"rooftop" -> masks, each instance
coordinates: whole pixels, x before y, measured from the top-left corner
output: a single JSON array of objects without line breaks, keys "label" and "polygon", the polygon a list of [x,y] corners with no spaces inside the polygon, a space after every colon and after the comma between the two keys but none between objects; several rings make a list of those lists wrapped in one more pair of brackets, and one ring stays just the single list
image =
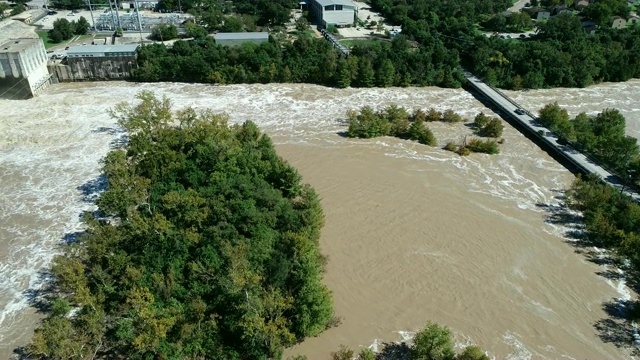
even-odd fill
[{"label": "rooftop", "polygon": [[10,40],[0,45],[0,53],[14,53],[19,52],[42,41],[42,40],[38,39],[24,38],[20,38],[16,39]]},{"label": "rooftop", "polygon": [[322,6],[335,5],[344,5],[351,6],[355,7],[356,6],[354,2],[350,0],[315,0],[318,4]]},{"label": "rooftop", "polygon": [[70,47],[67,51],[67,55],[83,54],[102,53],[130,52],[135,52],[139,46],[138,44],[128,44],[126,45],[79,45]]},{"label": "rooftop", "polygon": [[228,33],[221,32],[213,35],[216,40],[248,40],[261,39],[268,40],[269,36],[269,32],[246,32]]}]

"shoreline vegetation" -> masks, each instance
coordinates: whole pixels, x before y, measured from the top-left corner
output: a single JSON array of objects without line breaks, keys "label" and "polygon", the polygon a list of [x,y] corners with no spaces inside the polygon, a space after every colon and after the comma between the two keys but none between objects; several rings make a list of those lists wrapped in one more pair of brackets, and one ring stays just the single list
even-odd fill
[{"label": "shoreline vegetation", "polygon": [[[346,112],[348,128],[346,136],[353,138],[361,138],[366,139],[384,136],[391,136],[406,140],[416,141],[421,144],[431,146],[437,146],[437,141],[433,133],[424,123],[429,122],[460,123],[466,121],[463,117],[450,109],[440,112],[431,107],[426,113],[421,109],[417,109],[410,113],[406,108],[395,105],[390,105],[377,112],[370,106],[364,106],[358,111],[351,109]],[[443,149],[457,153],[463,157],[473,152],[491,154],[499,154],[498,143],[503,143],[503,139],[497,141],[492,139],[482,140],[477,138],[473,138],[467,141],[466,136],[460,145],[450,142],[445,145]],[[495,138],[502,136],[503,126],[499,119],[488,117],[480,112],[476,117],[473,124],[476,135]]]},{"label": "shoreline vegetation", "polygon": [[83,216],[87,231],[64,247],[64,254],[56,257],[51,268],[51,280],[39,306],[46,316],[24,353],[35,359],[257,359],[280,358],[284,348],[315,335],[340,322],[333,314],[331,293],[321,281],[326,259],[320,252],[318,240],[324,219],[319,199],[312,187],[303,183],[298,172],[277,155],[270,138],[251,122],[230,126],[226,116],[186,109],[173,114],[170,101],[145,90],[137,95],[138,105],[119,104],[110,113],[127,132],[126,145],[111,151],[102,161],[102,168],[108,187],[97,199],[98,211]]},{"label": "shoreline vegetation", "polygon": [[[182,6],[195,16],[195,21],[187,26],[187,36],[195,38],[190,41],[178,40],[171,48],[160,44],[144,45],[139,51],[138,68],[133,75],[134,81],[176,81],[223,84],[283,82],[310,83],[341,88],[347,87],[432,86],[459,88],[465,80],[460,68],[464,66],[492,86],[514,90],[561,87],[583,87],[602,82],[618,82],[640,77],[640,20],[623,29],[613,29],[611,24],[615,16],[630,19],[629,7],[625,0],[602,0],[600,4],[579,10],[572,4],[567,8],[575,13],[552,14],[550,20],[537,22],[534,34],[516,39],[503,39],[498,36],[488,36],[480,30],[495,32],[516,28],[523,30],[532,28],[532,7],[511,15],[503,13],[513,4],[508,0],[467,0],[463,6],[455,6],[446,2],[419,0],[408,5],[399,0],[370,0],[372,9],[381,13],[388,23],[401,26],[402,33],[392,38],[385,34],[386,41],[354,42],[349,55],[343,58],[326,40],[308,37],[310,14],[306,11],[296,25],[296,35],[285,32],[290,10],[298,8],[298,3],[289,0],[251,2],[238,0],[220,5],[206,5],[186,0]],[[242,32],[267,29],[272,33],[268,43],[243,45],[235,48],[216,45],[209,33],[220,31]],[[540,5],[550,8],[558,3],[542,0]],[[161,6],[178,10],[173,2],[162,2]],[[590,25],[596,33],[586,33]]]},{"label": "shoreline vegetation", "polygon": [[539,112],[538,121],[556,134],[561,142],[572,145],[575,149],[592,157],[622,179],[624,186],[637,189],[640,182],[640,150],[636,138],[626,135],[625,131],[626,125],[626,120],[619,110],[608,108],[593,116],[588,116],[584,111],[571,120],[567,111],[563,109],[556,102],[544,106]]}]

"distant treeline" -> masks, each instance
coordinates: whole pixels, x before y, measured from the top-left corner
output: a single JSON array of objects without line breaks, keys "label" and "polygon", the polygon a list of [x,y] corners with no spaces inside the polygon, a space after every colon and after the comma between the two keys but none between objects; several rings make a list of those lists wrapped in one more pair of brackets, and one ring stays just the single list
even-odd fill
[{"label": "distant treeline", "polygon": [[487,22],[492,16],[505,10],[511,5],[511,1],[489,1],[475,0],[460,2],[417,0],[409,4],[400,0],[371,0],[372,6],[394,23],[402,25],[403,33],[423,45],[438,43],[446,44],[441,58],[455,59],[492,85],[514,89],[552,87],[582,87],[604,81],[624,81],[634,77],[640,77],[640,26],[623,29],[611,29],[608,22],[612,15],[619,12],[617,0],[599,1],[587,14],[602,24],[594,35],[586,34],[578,17],[571,14],[564,14],[552,17],[546,24],[540,24],[539,33],[532,38],[519,40],[513,39],[488,38],[477,31],[477,24]]},{"label": "distant treeline", "polygon": [[381,42],[368,46],[355,46],[350,56],[342,59],[329,42],[323,39],[301,39],[280,44],[273,40],[260,44],[246,44],[236,47],[217,46],[211,36],[195,41],[178,41],[170,48],[160,44],[145,45],[139,51],[138,61],[140,68],[133,73],[134,79],[141,81],[175,81],[223,84],[238,83],[267,83],[274,82],[309,83],[340,87],[406,86],[415,85],[419,86],[434,85],[445,87],[459,87],[462,77],[457,69],[455,58],[448,61],[441,56],[447,51],[441,47],[414,49],[404,36],[389,42]]}]

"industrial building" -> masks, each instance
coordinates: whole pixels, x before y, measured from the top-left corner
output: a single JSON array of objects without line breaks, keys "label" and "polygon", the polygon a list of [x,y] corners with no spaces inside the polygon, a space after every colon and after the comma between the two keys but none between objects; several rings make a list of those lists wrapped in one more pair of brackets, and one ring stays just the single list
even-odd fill
[{"label": "industrial building", "polygon": [[330,25],[333,25],[339,27],[346,27],[354,25],[357,12],[357,7],[353,1],[349,0],[308,0],[311,10],[315,16],[319,26],[326,28]]},{"label": "industrial building", "polygon": [[67,51],[67,58],[94,57],[135,57],[139,46],[138,44],[129,44],[125,45],[82,45],[70,47]]},{"label": "industrial building", "polygon": [[220,45],[231,46],[235,46],[240,45],[244,43],[259,43],[268,42],[269,38],[269,32],[240,32],[238,33],[217,33],[213,35],[215,40],[216,44]]},{"label": "industrial building", "polygon": [[42,39],[22,38],[8,40],[0,45],[0,97],[10,99],[25,99],[34,96],[50,83],[50,77],[47,67],[47,56]]}]

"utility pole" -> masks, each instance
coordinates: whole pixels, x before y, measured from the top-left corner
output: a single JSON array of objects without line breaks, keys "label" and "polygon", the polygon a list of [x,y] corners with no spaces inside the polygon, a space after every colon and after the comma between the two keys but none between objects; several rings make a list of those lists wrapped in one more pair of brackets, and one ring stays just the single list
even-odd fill
[{"label": "utility pole", "polygon": [[142,34],[142,26],[141,22],[139,9],[137,0],[134,0],[134,4],[139,28],[140,40],[141,45],[143,41]]},{"label": "utility pole", "polygon": [[114,0],[115,10],[116,18],[118,29],[116,29],[116,32],[119,29],[123,29],[122,28],[119,17],[118,8],[118,4],[117,0]]},{"label": "utility pole", "polygon": [[87,0],[90,12],[92,23],[92,27],[94,31],[96,30],[95,21],[92,8],[91,1],[92,0]]}]

